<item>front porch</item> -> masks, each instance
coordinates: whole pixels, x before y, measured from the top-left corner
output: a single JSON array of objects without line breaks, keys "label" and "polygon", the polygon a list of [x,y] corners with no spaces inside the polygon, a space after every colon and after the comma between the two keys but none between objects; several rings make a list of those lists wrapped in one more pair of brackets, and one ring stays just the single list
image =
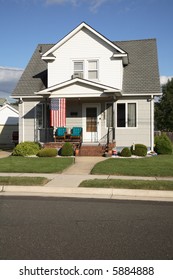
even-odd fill
[{"label": "front porch", "polygon": [[[55,132],[53,128],[41,129],[38,130],[37,133],[36,141],[41,143],[44,148],[52,148],[61,149],[64,144],[64,143],[68,142],[72,144],[74,151],[78,150],[78,155],[81,156],[104,156],[106,152],[107,153],[111,153],[112,149],[116,146],[116,144],[114,140],[114,129],[112,128],[108,128],[102,138],[98,139],[97,137],[91,137],[91,139],[96,140],[98,141],[92,141],[88,142],[84,141],[83,133],[83,129],[81,126],[81,133],[80,137],[71,137],[71,132],[74,130],[67,128],[65,132],[63,137],[57,137],[56,134],[56,128]],[[96,135],[96,132],[94,132],[94,135]],[[91,134],[93,133],[92,131]]]},{"label": "front porch", "polygon": [[[95,144],[95,145],[84,144],[74,141],[76,142],[72,142],[71,140],[70,144],[71,143],[74,149],[76,157],[77,156],[104,156],[105,153],[107,149],[106,145]],[[48,142],[43,144],[43,147],[46,148],[52,148],[61,149],[65,142],[66,141],[62,141],[60,142]],[[76,150],[78,150],[78,153],[76,153]]]}]

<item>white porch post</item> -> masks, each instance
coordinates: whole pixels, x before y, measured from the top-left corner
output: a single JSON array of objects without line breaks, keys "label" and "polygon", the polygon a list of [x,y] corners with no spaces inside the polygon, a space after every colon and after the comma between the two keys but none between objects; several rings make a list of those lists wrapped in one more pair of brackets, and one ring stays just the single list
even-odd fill
[{"label": "white porch post", "polygon": [[19,143],[22,142],[24,142],[24,103],[22,99],[22,97],[19,101],[19,117],[20,115],[19,120]]},{"label": "white porch post", "polygon": [[113,113],[114,121],[113,119],[114,133],[114,137],[113,141],[115,141],[115,146],[117,144],[116,141],[116,100],[114,100],[113,105]]}]

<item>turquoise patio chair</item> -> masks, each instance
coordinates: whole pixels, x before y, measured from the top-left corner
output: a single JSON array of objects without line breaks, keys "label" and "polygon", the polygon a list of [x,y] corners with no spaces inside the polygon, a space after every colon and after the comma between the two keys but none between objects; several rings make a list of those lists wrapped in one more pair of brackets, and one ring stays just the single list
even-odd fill
[{"label": "turquoise patio chair", "polygon": [[55,143],[56,141],[56,140],[63,141],[65,140],[66,132],[66,127],[58,127],[55,132]]},{"label": "turquoise patio chair", "polygon": [[81,141],[82,137],[82,128],[80,127],[74,127],[72,128],[71,139],[73,140],[77,140]]}]

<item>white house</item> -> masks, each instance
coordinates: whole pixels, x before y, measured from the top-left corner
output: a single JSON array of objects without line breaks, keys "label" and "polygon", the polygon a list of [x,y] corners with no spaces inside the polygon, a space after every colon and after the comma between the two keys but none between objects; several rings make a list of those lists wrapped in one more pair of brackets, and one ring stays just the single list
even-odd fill
[{"label": "white house", "polygon": [[13,131],[18,131],[19,113],[17,109],[12,106],[8,105],[10,104],[5,104],[4,106],[0,107],[0,144],[10,145],[12,142],[12,135]]},{"label": "white house", "polygon": [[19,142],[26,141],[30,141],[53,142],[53,136],[56,126],[52,124],[50,117],[51,105],[51,100],[61,99],[65,100],[65,127],[70,129],[74,127],[82,127],[82,145],[89,143],[95,145],[103,145],[109,142],[115,142],[118,149],[126,146],[129,147],[135,143],[145,144],[149,149],[153,150],[154,132],[154,97],[161,95],[158,66],[156,40],[152,39],[125,41],[111,41],[85,23],[83,22],[56,44],[39,44],[36,49],[13,93],[13,98],[19,99]]}]

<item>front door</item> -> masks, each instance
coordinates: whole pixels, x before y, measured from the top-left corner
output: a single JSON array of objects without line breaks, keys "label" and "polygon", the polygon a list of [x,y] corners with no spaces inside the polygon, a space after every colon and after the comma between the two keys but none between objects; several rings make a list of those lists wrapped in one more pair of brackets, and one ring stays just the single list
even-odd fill
[{"label": "front door", "polygon": [[100,104],[94,103],[92,104],[83,104],[83,142],[92,142],[90,143],[97,142],[100,138]]}]

